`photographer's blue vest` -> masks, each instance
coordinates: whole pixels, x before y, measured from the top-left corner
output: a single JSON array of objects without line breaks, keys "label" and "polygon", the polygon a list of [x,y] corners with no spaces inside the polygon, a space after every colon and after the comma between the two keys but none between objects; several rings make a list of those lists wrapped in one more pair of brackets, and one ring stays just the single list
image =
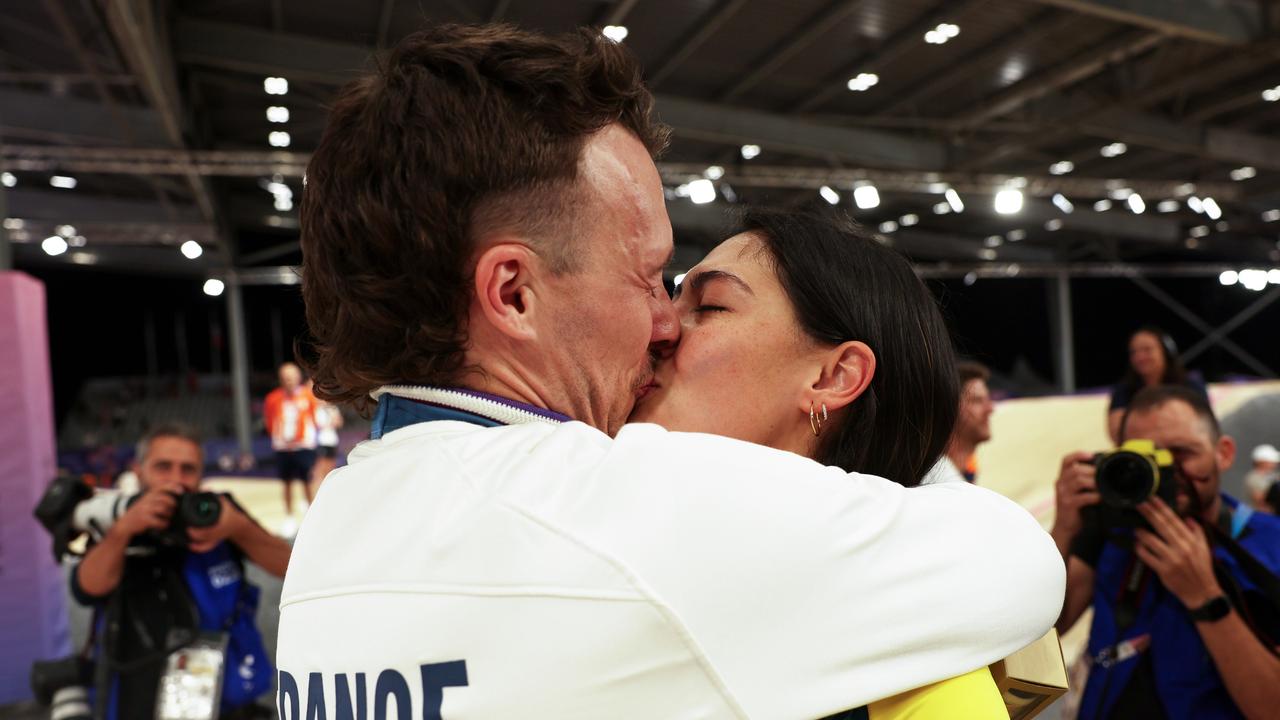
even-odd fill
[{"label": "photographer's blue vest", "polygon": [[[1132,621],[1122,629],[1120,619],[1121,598],[1136,561],[1131,550],[1108,540],[1103,547],[1096,566],[1093,603],[1094,614],[1087,650],[1092,665],[1078,715],[1081,720],[1100,720],[1109,716],[1145,653],[1149,654],[1155,687],[1166,716],[1172,720],[1210,720],[1243,718],[1227,691],[1225,685],[1186,608],[1174,595],[1164,588],[1153,571],[1146,571],[1146,579],[1137,591]],[[1280,568],[1280,518],[1255,512],[1225,494],[1221,497],[1230,515],[1230,533],[1237,543],[1274,573]],[[1214,558],[1231,574],[1244,592],[1261,592],[1231,555],[1220,547],[1213,547]]]}]

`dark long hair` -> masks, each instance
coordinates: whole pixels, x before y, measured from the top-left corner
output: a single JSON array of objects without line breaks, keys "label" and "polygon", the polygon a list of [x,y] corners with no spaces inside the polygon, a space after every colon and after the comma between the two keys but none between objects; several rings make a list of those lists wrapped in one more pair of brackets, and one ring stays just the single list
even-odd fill
[{"label": "dark long hair", "polygon": [[[1143,325],[1129,335],[1128,343],[1132,342],[1133,338],[1140,334],[1149,334],[1154,336],[1158,341],[1164,361],[1164,372],[1158,385],[1185,385],[1188,378],[1187,370],[1179,358],[1176,344],[1171,336],[1162,329],[1154,325]],[[1127,370],[1121,383],[1134,394],[1145,386],[1144,381],[1133,368],[1132,362],[1127,359]],[[1128,351],[1126,346],[1126,359],[1128,356]]]},{"label": "dark long hair", "polygon": [[759,237],[772,257],[779,279],[804,330],[817,341],[834,345],[853,340],[865,342],[877,357],[876,370],[868,389],[823,432],[815,460],[847,470],[879,475],[907,486],[916,486],[944,450],[958,412],[959,388],[952,340],[934,298],[905,258],[846,217],[826,213],[752,209],[740,216],[738,232],[750,232]]}]

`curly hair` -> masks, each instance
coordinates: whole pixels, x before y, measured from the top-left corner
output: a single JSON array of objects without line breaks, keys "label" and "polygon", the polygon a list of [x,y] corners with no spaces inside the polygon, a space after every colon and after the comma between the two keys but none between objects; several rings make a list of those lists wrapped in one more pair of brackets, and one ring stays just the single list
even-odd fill
[{"label": "curly hair", "polygon": [[462,373],[466,348],[469,273],[475,238],[507,229],[525,237],[555,273],[573,271],[577,255],[573,241],[581,191],[575,186],[582,149],[590,135],[616,122],[634,133],[655,158],[666,146],[669,131],[652,118],[653,97],[643,83],[639,65],[627,49],[588,29],[552,37],[500,25],[442,25],[410,34],[379,61],[379,70],[344,87],[332,107],[328,124],[307,168],[301,209],[302,289],[311,339],[304,365],[314,380],[316,396],[368,411],[370,391],[389,383],[451,384]]}]

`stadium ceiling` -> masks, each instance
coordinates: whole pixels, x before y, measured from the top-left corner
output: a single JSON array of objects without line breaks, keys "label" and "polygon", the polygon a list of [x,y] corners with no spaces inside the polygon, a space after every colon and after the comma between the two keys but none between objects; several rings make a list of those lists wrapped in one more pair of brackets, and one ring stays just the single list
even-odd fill
[{"label": "stadium ceiling", "polygon": [[[791,207],[834,201],[919,261],[961,263],[1151,263],[1153,267],[1215,267],[1214,263],[1280,264],[1280,3],[1257,0],[903,0],[382,0],[358,3],[341,0],[43,0],[7,3],[0,21],[0,212],[18,264],[73,263],[153,272],[197,274],[298,263],[296,210],[305,163],[324,126],[326,106],[339,86],[370,66],[370,54],[426,23],[503,21],[550,32],[584,25],[626,27],[624,42],[643,62],[663,120],[675,128],[673,146],[660,165],[684,261],[714,242],[735,202],[768,202]],[[70,248],[56,257],[40,250],[44,238],[61,234]],[[190,261],[178,249],[192,240],[205,251]]]}]

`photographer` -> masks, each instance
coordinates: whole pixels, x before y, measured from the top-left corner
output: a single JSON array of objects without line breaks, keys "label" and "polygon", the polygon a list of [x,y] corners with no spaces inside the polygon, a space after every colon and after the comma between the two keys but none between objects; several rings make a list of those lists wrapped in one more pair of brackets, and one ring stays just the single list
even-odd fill
[{"label": "photographer", "polygon": [[1120,482],[1105,469],[1100,475],[1086,452],[1066,456],[1056,486],[1057,513],[1052,534],[1068,563],[1066,599],[1057,627],[1064,633],[1091,603],[1095,609],[1087,650],[1090,672],[1081,705],[1080,718],[1269,718],[1280,705],[1280,661],[1274,653],[1280,625],[1274,572],[1280,567],[1280,519],[1253,511],[1219,490],[1221,473],[1234,461],[1235,442],[1224,434],[1202,394],[1184,387],[1159,386],[1142,390],[1134,397],[1120,428],[1120,440],[1151,440],[1169,466],[1165,492],[1136,506],[1129,522],[1100,521],[1117,517],[1114,497]]},{"label": "photographer", "polygon": [[106,688],[106,717],[136,718],[152,717],[167,656],[175,647],[175,630],[189,638],[200,631],[226,634],[226,648],[221,701],[222,717],[253,717],[252,699],[269,690],[273,672],[263,650],[261,635],[252,624],[258,591],[243,578],[243,560],[245,556],[273,575],[283,576],[292,550],[286,542],[268,533],[225,495],[220,496],[216,522],[206,527],[188,527],[172,538],[182,497],[198,490],[204,461],[199,439],[191,430],[173,424],[152,430],[139,442],[134,467],[143,491],[86,554],[72,576],[72,592],[80,603],[104,608],[106,621],[100,624],[99,689]]}]

